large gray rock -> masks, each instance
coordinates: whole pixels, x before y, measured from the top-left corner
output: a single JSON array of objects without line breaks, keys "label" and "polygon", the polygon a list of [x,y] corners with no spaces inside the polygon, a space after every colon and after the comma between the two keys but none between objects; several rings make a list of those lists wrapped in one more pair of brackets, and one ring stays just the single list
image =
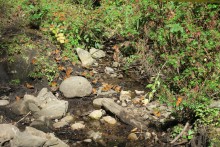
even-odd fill
[{"label": "large gray rock", "polygon": [[19,131],[19,130],[16,126],[7,124],[0,124],[0,146],[1,146],[6,142],[10,143],[9,144],[9,146],[16,147],[52,147],[50,146],[57,147],[67,147],[69,146],[62,141],[54,136],[55,135],[51,133],[47,133],[47,134],[43,132],[38,130],[31,127],[26,127],[26,128],[23,132]]},{"label": "large gray rock", "polygon": [[91,48],[90,51],[91,56],[96,59],[98,59],[106,56],[106,53],[102,50],[97,49],[93,48]]},{"label": "large gray rock", "polygon": [[25,94],[24,99],[14,102],[11,106],[12,112],[14,112],[16,114],[23,115],[29,113],[27,112],[32,112],[33,116],[36,118],[38,118],[42,116],[49,119],[53,119],[60,118],[66,114],[68,107],[68,102],[66,101],[57,99],[52,93],[47,91],[47,89],[43,88],[40,92],[37,98],[31,95],[26,95]]},{"label": "large gray rock", "polygon": [[80,48],[77,48],[76,51],[78,55],[80,60],[81,60],[82,64],[82,66],[91,66],[94,62],[95,64],[96,60],[92,58],[91,54],[87,51]]},{"label": "large gray rock", "polygon": [[60,90],[64,95],[67,98],[82,97],[90,95],[92,91],[92,86],[88,80],[86,78],[78,76],[75,76],[68,78],[64,80],[61,84],[59,90],[60,88]]}]

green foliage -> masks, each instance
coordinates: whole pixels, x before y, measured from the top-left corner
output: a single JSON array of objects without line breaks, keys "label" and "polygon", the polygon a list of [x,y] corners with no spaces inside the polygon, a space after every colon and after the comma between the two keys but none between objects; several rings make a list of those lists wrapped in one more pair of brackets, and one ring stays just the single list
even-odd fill
[{"label": "green foliage", "polygon": [[[195,130],[189,129],[187,132],[182,135],[182,138],[185,139],[191,140],[192,139],[194,134],[195,134]],[[180,134],[183,129],[183,126],[175,126],[172,131],[172,135],[170,135],[174,138],[178,135]]]}]

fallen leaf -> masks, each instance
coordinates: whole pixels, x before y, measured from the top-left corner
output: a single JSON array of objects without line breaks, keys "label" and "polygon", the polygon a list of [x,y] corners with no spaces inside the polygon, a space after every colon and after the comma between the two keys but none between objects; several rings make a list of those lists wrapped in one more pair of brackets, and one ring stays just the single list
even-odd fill
[{"label": "fallen leaf", "polygon": [[102,91],[108,91],[113,88],[113,85],[105,83],[103,83],[102,88],[103,86]]},{"label": "fallen leaf", "polygon": [[94,84],[96,84],[98,81],[98,79],[95,79],[91,82]]},{"label": "fallen leaf", "polygon": [[26,83],[26,87],[29,89],[34,89],[34,86],[28,83]]},{"label": "fallen leaf", "polygon": [[63,59],[64,61],[69,60],[68,57],[64,56]]},{"label": "fallen leaf", "polygon": [[16,101],[20,101],[21,98],[18,96],[15,97]]},{"label": "fallen leaf", "polygon": [[66,72],[66,76],[69,77],[70,77],[70,75],[73,71],[73,69],[71,67],[67,67]]},{"label": "fallen leaf", "polygon": [[160,117],[161,115],[160,111],[156,110],[155,109],[153,113],[156,117]]},{"label": "fallen leaf", "polygon": [[51,87],[56,87],[57,86],[57,82],[53,81],[51,83]]},{"label": "fallen leaf", "polygon": [[94,88],[93,87],[92,92],[93,94],[97,94],[97,90]]},{"label": "fallen leaf", "polygon": [[36,64],[37,61],[34,57],[31,61],[32,64]]},{"label": "fallen leaf", "polygon": [[60,66],[59,65],[58,70],[63,71],[65,70],[65,67],[64,66]]},{"label": "fallen leaf", "polygon": [[179,106],[183,99],[182,97],[178,97],[177,101],[176,102],[176,106]]},{"label": "fallen leaf", "polygon": [[119,93],[121,90],[121,86],[114,86],[114,90]]}]

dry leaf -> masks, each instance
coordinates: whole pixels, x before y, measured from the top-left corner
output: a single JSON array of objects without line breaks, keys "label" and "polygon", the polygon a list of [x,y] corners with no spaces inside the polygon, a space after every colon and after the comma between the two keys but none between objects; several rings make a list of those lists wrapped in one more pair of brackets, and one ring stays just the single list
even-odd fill
[{"label": "dry leaf", "polygon": [[156,110],[155,109],[153,113],[156,117],[160,117],[161,115],[160,111]]},{"label": "dry leaf", "polygon": [[51,83],[51,87],[56,87],[57,86],[57,82],[53,81]]},{"label": "dry leaf", "polygon": [[113,85],[105,83],[103,83],[102,88],[103,86],[102,91],[108,91],[113,88]]},{"label": "dry leaf", "polygon": [[183,99],[182,97],[178,97],[177,101],[176,102],[176,106],[179,106]]},{"label": "dry leaf", "polygon": [[68,57],[64,56],[63,59],[65,61],[69,60]]},{"label": "dry leaf", "polygon": [[21,98],[18,96],[15,97],[16,101],[20,101]]},{"label": "dry leaf", "polygon": [[94,84],[96,84],[98,81],[98,79],[95,79],[91,82]]},{"label": "dry leaf", "polygon": [[37,61],[34,57],[31,61],[32,64],[36,64]]},{"label": "dry leaf", "polygon": [[63,71],[65,70],[65,67],[64,66],[60,66],[59,65],[58,70]]},{"label": "dry leaf", "polygon": [[94,88],[93,87],[92,92],[93,94],[97,94],[97,90]]},{"label": "dry leaf", "polygon": [[70,75],[73,71],[73,69],[71,67],[67,67],[66,72],[66,76],[69,77],[70,77]]},{"label": "dry leaf", "polygon": [[119,93],[121,90],[121,86],[114,86],[114,90]]},{"label": "dry leaf", "polygon": [[28,83],[26,83],[26,87],[29,89],[34,89],[34,86]]}]

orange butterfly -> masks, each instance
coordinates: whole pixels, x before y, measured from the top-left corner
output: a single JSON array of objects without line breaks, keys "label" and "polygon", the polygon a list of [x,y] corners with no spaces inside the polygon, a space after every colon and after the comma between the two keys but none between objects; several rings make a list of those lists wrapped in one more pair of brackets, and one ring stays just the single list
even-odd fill
[{"label": "orange butterfly", "polygon": [[176,106],[179,106],[183,99],[182,97],[178,97],[177,101],[176,102]]}]

